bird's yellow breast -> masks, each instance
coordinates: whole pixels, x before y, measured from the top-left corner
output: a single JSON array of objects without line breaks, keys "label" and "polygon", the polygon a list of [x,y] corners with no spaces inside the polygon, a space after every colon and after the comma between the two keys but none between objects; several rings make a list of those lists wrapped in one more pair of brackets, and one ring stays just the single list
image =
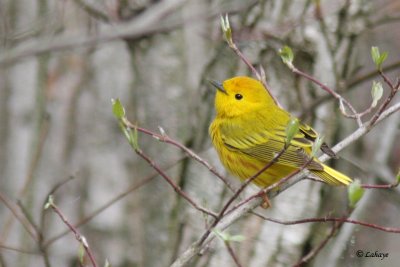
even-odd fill
[{"label": "bird's yellow breast", "polygon": [[[268,161],[260,160],[229,148],[224,142],[224,138],[221,133],[221,127],[227,122],[223,119],[219,118],[215,118],[215,119],[210,126],[209,131],[212,141],[222,163],[229,172],[238,177],[243,181],[254,175],[268,164]],[[292,172],[296,168],[275,163],[260,175],[258,177],[254,182],[257,185],[261,187],[266,187],[278,181]]]}]

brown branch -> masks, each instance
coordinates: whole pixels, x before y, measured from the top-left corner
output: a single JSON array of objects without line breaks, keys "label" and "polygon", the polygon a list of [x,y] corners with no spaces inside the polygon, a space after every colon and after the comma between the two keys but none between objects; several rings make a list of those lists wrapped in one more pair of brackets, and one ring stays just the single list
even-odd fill
[{"label": "brown branch", "polygon": [[93,267],[97,267],[97,265],[92,252],[87,241],[85,237],[81,235],[75,227],[71,224],[69,222],[58,207],[57,207],[49,197],[49,201],[48,203],[49,205],[52,209],[60,218],[64,223],[74,234],[76,239],[83,247],[91,262]]},{"label": "brown branch", "polygon": [[365,189],[391,189],[396,187],[400,184],[397,182],[396,183],[390,184],[377,185],[369,184],[362,184],[361,187]]},{"label": "brown branch", "polygon": [[87,14],[96,19],[100,20],[104,22],[109,22],[110,20],[109,16],[105,13],[99,10],[84,0],[74,0],[75,3],[84,10]]},{"label": "brown branch", "polygon": [[218,214],[216,218],[213,223],[209,226],[207,230],[200,239],[200,244],[203,243],[210,234],[212,229],[216,226],[223,217],[225,213],[225,212],[233,202],[233,201],[237,199],[238,197],[248,185],[252,182],[261,174],[266,170],[272,166],[282,155],[285,151],[286,151],[287,147],[284,147],[272,160],[261,169],[252,176],[248,178],[242,183],[241,187],[237,190],[235,192],[229,199],[225,204]]},{"label": "brown branch", "polygon": [[294,266],[295,267],[300,267],[304,264],[311,260],[313,258],[325,247],[328,242],[335,234],[342,224],[336,224],[334,223],[329,234],[320,242],[320,244],[310,251],[299,260]]},{"label": "brown branch", "polygon": [[37,255],[41,253],[37,251],[32,251],[19,248],[8,245],[1,243],[0,244],[0,248],[6,250],[14,251],[20,253],[26,254]]},{"label": "brown branch", "polygon": [[240,50],[235,43],[232,37],[232,39],[227,42],[229,46],[236,54],[247,66],[251,71],[256,78],[262,83],[267,92],[271,97],[273,99],[274,103],[280,107],[281,107],[281,105],[276,97],[271,93],[270,88],[266,80],[265,73],[264,69],[261,67],[259,72],[256,68],[255,68],[247,58]]},{"label": "brown branch", "polygon": [[37,241],[38,239],[38,234],[35,230],[36,228],[32,225],[30,224],[29,220],[27,220],[22,216],[20,214],[17,209],[14,205],[10,199],[0,192],[0,202],[2,202],[10,211],[14,217],[18,220],[29,235],[30,236],[31,236],[33,240]]},{"label": "brown branch", "polygon": [[[127,189],[110,200],[98,208],[93,211],[78,222],[74,224],[75,228],[78,228],[91,220],[105,210],[129,194],[140,188],[148,183],[158,176],[157,171],[141,180],[130,185]],[[50,246],[53,243],[69,233],[69,229],[49,239],[45,242],[43,242],[43,246],[46,247]],[[176,165],[180,161],[184,159],[182,158],[164,168],[167,170],[172,167]]]},{"label": "brown branch", "polygon": [[237,267],[241,267],[243,266],[240,262],[235,252],[230,244],[230,242],[224,241],[225,246],[226,246],[229,253],[235,263]]},{"label": "brown branch", "polygon": [[[230,210],[227,213],[233,212],[236,209],[252,200],[252,199],[265,196],[275,188],[279,188],[280,185],[287,183],[289,179],[290,179],[304,170],[314,159],[311,156],[310,159],[305,163],[298,169],[295,170],[291,173],[282,179],[271,185],[263,189],[244,200],[235,206]],[[279,193],[279,189],[274,191],[278,193]]]},{"label": "brown branch", "polygon": [[146,134],[152,137],[161,142],[167,143],[172,145],[178,148],[187,153],[188,157],[189,156],[203,165],[212,173],[217,177],[232,191],[234,191],[233,187],[223,175],[219,173],[216,169],[205,160],[184,145],[171,138],[167,135],[165,133],[161,134],[158,134],[147,129],[142,128],[137,126],[133,124],[128,120],[124,118],[123,122],[125,126],[129,128]]},{"label": "brown branch", "polygon": [[[346,218],[310,218],[297,220],[289,221],[280,221],[280,220],[263,217],[261,218],[265,219],[265,220],[284,225],[291,225],[307,223],[323,222],[321,223],[330,222],[349,223],[359,225],[370,228],[378,230],[385,232],[400,234],[400,228],[390,227],[385,227],[375,224],[360,221]],[[263,215],[257,215],[260,217]]]},{"label": "brown branch", "polygon": [[385,100],[381,105],[378,110],[369,122],[368,125],[369,128],[373,128],[372,127],[376,122],[381,115],[387,108],[389,104],[393,99],[396,94],[399,90],[400,86],[400,84],[398,81],[396,85],[395,85],[391,82],[389,78],[381,71],[380,70],[380,74],[383,79],[388,86],[389,86],[391,90],[388,96]]},{"label": "brown branch", "polygon": [[[260,199],[252,199],[251,201],[239,207],[235,211],[226,214],[214,228],[220,230],[226,229],[228,227],[243,216],[254,209],[259,206],[262,200]],[[170,267],[178,267],[187,266],[188,262],[196,255],[197,255],[202,248],[203,247],[211,242],[215,236],[215,235],[209,237],[201,244],[199,239],[191,244],[174,262]],[[349,145],[353,142],[359,139],[369,131],[365,125],[363,125],[332,148],[333,152],[338,152]],[[281,185],[279,191],[273,191],[269,192],[268,196],[270,199],[282,192],[286,189],[289,188],[306,176],[308,172],[301,173],[292,178],[286,183]],[[397,103],[384,111],[377,121],[376,125],[400,109],[400,103]],[[400,229],[392,228],[377,228],[372,225],[363,225],[365,226],[388,232],[395,232]],[[322,162],[326,161],[328,157],[325,154],[318,159]],[[353,221],[347,220],[348,223],[356,223]],[[329,221],[327,218],[325,221]],[[362,225],[364,224],[360,223],[358,224]]]},{"label": "brown branch", "polygon": [[[120,118],[119,119],[121,128],[124,133],[128,139],[129,143],[136,153],[148,163],[153,169],[157,171],[172,188],[181,196],[187,201],[196,209],[215,218],[218,216],[215,213],[204,208],[199,205],[176,184],[157,164],[140,149],[137,143],[137,132],[140,130],[135,126],[130,123],[125,116]],[[146,129],[141,128],[140,131],[146,133],[159,140],[163,140],[168,143],[174,144],[176,146],[180,146],[186,150],[189,155],[198,156],[189,149],[173,140],[169,138],[163,133],[161,135],[153,133]],[[134,133],[130,132],[133,128]],[[161,127],[162,133],[164,131]]]},{"label": "brown branch", "polygon": [[[370,71],[365,74],[360,75],[360,76],[350,80],[350,81],[346,82],[344,87],[348,88],[347,92],[354,90],[357,86],[358,85],[362,84],[362,83],[372,79],[380,74],[379,70],[374,69],[376,70]],[[327,101],[332,100],[332,95],[325,95],[320,98],[316,100],[303,111],[301,117],[303,116],[320,105]],[[385,73],[398,69],[400,66],[400,61],[398,61],[393,63],[382,68],[382,71]]]},{"label": "brown branch", "polygon": [[199,205],[186,194],[179,186],[175,184],[175,183],[158,165],[150,158],[139,149],[135,149],[135,152],[147,162],[153,169],[157,171],[172,188],[181,196],[187,201],[196,209],[215,218],[218,216],[213,212],[204,208]]},{"label": "brown branch", "polygon": [[[27,42],[10,50],[4,52],[0,54],[0,66],[6,66],[24,58],[32,56],[36,56],[50,52],[55,52],[87,46],[92,46],[120,39],[129,38],[129,40],[135,40],[151,34],[167,32],[175,30],[188,23],[203,22],[220,14],[222,10],[211,10],[211,12],[198,14],[186,19],[180,17],[172,18],[168,16],[182,6],[188,0],[172,0],[170,1],[160,1],[147,11],[128,22],[115,24],[107,30],[102,31],[102,33],[96,36],[89,36],[85,33],[81,34],[65,34],[45,39],[32,40],[32,42]],[[246,1],[243,5],[237,5],[233,6],[229,9],[223,11],[228,12],[240,10],[254,4],[255,1],[250,2]]]},{"label": "brown branch", "polygon": [[[380,71],[376,69],[373,70],[356,78],[350,80],[346,85],[350,88],[354,88],[358,85],[364,82],[372,79],[375,77],[380,75]],[[395,62],[382,68],[382,72],[386,73],[390,71],[396,70],[396,69],[400,68],[400,61],[396,61],[398,62]]]},{"label": "brown branch", "polygon": [[344,98],[338,93],[333,90],[326,85],[321,82],[314,77],[306,73],[301,71],[294,66],[291,67],[292,72],[307,79],[316,84],[321,88],[337,99],[339,102],[341,106],[342,102],[344,104],[349,108],[352,113],[353,114],[347,114],[344,109],[345,108],[340,108],[340,109],[342,113],[345,117],[357,119],[356,120],[359,126],[362,126],[362,122],[359,114],[351,104],[351,103]]}]

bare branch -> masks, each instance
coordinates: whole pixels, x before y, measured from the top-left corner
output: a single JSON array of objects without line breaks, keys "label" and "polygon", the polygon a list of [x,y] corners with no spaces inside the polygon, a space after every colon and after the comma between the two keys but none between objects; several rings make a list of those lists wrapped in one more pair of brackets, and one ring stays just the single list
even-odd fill
[{"label": "bare branch", "polygon": [[[234,211],[224,216],[218,224],[213,228],[219,230],[224,230],[245,214],[253,210],[261,204],[262,200],[258,198],[254,198],[247,203],[239,207]],[[201,249],[200,239],[195,242],[185,251],[179,257],[170,267],[181,267],[186,265]],[[338,152],[363,136],[371,130],[364,125],[354,132],[332,148],[334,152]],[[272,198],[295,184],[308,175],[308,171],[304,171],[298,174],[280,186],[280,192],[274,191],[268,193],[268,197]],[[397,103],[384,111],[374,125],[380,122],[392,114],[400,109],[400,103]],[[211,233],[202,245],[206,245],[214,239],[215,235]],[[382,227],[382,231],[384,229],[390,232],[395,232],[399,229],[393,228],[386,228]],[[323,162],[327,160],[330,156],[324,155],[318,159]]]},{"label": "bare branch", "polygon": [[[115,203],[123,198],[132,192],[143,186],[152,180],[156,177],[157,177],[158,173],[154,173],[149,176],[139,181],[134,183],[130,186],[129,185],[128,189],[111,199],[88,215],[87,216],[76,223],[74,225],[75,228],[79,228],[81,226],[85,224]],[[51,245],[53,243],[69,233],[71,231],[67,230],[65,231],[60,233],[44,242],[43,243],[43,247],[47,247]]]},{"label": "bare branch", "polygon": [[340,105],[344,104],[351,110],[352,114],[347,114],[345,111],[344,107],[341,106],[340,110],[345,117],[351,118],[355,118],[358,124],[358,126],[362,126],[361,116],[360,116],[350,102],[348,101],[339,94],[330,88],[326,85],[322,83],[318,80],[310,75],[301,71],[294,66],[291,69],[294,73],[303,77],[311,81],[319,86],[324,90],[334,97],[338,100]]},{"label": "bare branch", "polygon": [[378,225],[370,223],[360,221],[347,218],[311,218],[298,220],[290,221],[282,221],[274,219],[264,217],[264,219],[275,223],[286,225],[291,225],[307,223],[322,222],[330,222],[349,223],[359,225],[378,230],[391,233],[396,233],[400,234],[400,228],[392,227],[385,227]]},{"label": "bare branch", "polygon": [[177,185],[174,182],[157,164],[139,149],[136,149],[135,152],[144,159],[147,163],[151,165],[153,169],[154,169],[166,180],[168,184],[170,184],[173,189],[196,209],[215,218],[218,216],[213,212],[204,208],[199,205]]},{"label": "bare branch", "polygon": [[38,239],[38,234],[37,234],[35,226],[32,226],[28,220],[22,216],[20,214],[16,207],[14,207],[14,204],[4,195],[0,192],[0,202],[4,203],[5,206],[10,210],[12,214],[21,224],[26,231],[32,238],[33,240],[37,241]]},{"label": "bare branch", "polygon": [[232,191],[234,191],[233,187],[225,177],[221,174],[211,165],[205,160],[184,145],[173,139],[164,133],[162,134],[158,134],[151,131],[135,125],[130,122],[126,119],[124,119],[123,123],[128,127],[131,129],[137,129],[137,131],[144,133],[151,136],[157,140],[163,142],[173,145],[177,147],[187,153],[190,157],[194,159],[203,165],[222,181],[223,181],[226,186]]},{"label": "bare branch", "polygon": [[240,262],[237,256],[229,242],[224,242],[225,246],[226,246],[228,251],[230,255],[234,261],[237,267],[241,267],[243,266]]},{"label": "bare branch", "polygon": [[88,46],[111,41],[118,39],[125,38],[135,39],[147,34],[155,32],[161,32],[176,28],[182,25],[183,21],[180,19],[166,21],[166,16],[183,5],[188,0],[170,0],[160,2],[144,13],[140,15],[132,21],[125,23],[121,23],[110,28],[98,36],[89,36],[85,33],[77,35],[75,34],[65,34],[55,38],[33,40],[25,43],[10,51],[3,52],[0,56],[0,65],[7,65],[26,57],[38,55],[49,52],[59,51],[84,46]]},{"label": "bare branch", "polygon": [[0,244],[0,248],[6,250],[14,251],[19,253],[28,254],[36,255],[41,254],[37,251],[31,251],[15,247],[1,243]]},{"label": "bare branch", "polygon": [[54,204],[50,195],[48,203],[51,208],[60,218],[69,229],[74,233],[76,240],[80,243],[81,243],[91,262],[93,267],[97,267],[97,265],[92,252],[87,241],[85,237],[81,235],[73,225],[69,223],[69,222],[58,207]]},{"label": "bare branch", "polygon": [[341,224],[338,225],[334,223],[329,234],[322,240],[318,246],[317,246],[312,250],[300,259],[294,266],[295,267],[299,267],[306,263],[316,256],[326,245],[330,239],[334,236],[338,229],[340,228]]}]

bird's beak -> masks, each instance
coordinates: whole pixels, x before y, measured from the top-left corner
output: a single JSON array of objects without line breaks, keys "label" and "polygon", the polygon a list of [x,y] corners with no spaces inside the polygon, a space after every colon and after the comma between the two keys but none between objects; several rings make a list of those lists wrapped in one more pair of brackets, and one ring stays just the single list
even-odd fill
[{"label": "bird's beak", "polygon": [[212,80],[209,80],[209,81],[216,89],[225,94],[227,94],[226,90],[223,87],[222,83]]}]

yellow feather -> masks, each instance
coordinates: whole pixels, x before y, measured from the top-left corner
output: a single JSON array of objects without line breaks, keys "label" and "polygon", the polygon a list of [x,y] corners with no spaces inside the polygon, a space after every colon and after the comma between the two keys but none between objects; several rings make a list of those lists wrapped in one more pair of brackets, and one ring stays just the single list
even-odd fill
[{"label": "yellow feather", "polygon": [[[285,142],[285,130],[291,116],[288,112],[278,107],[260,82],[248,77],[235,77],[224,82],[217,92],[215,99],[216,116],[209,129],[212,142],[218,153],[222,163],[229,171],[243,180],[250,177],[265,166],[275,155],[283,149]],[[259,186],[268,186],[280,180],[302,166],[309,160],[313,143],[318,135],[316,131],[306,124],[300,123],[300,131],[294,137],[289,146],[276,163],[259,176],[254,182]],[[349,177],[321,163],[316,158],[306,167],[315,176],[332,185],[347,185],[352,181]],[[324,144],[324,152],[334,155],[332,151]]]}]

